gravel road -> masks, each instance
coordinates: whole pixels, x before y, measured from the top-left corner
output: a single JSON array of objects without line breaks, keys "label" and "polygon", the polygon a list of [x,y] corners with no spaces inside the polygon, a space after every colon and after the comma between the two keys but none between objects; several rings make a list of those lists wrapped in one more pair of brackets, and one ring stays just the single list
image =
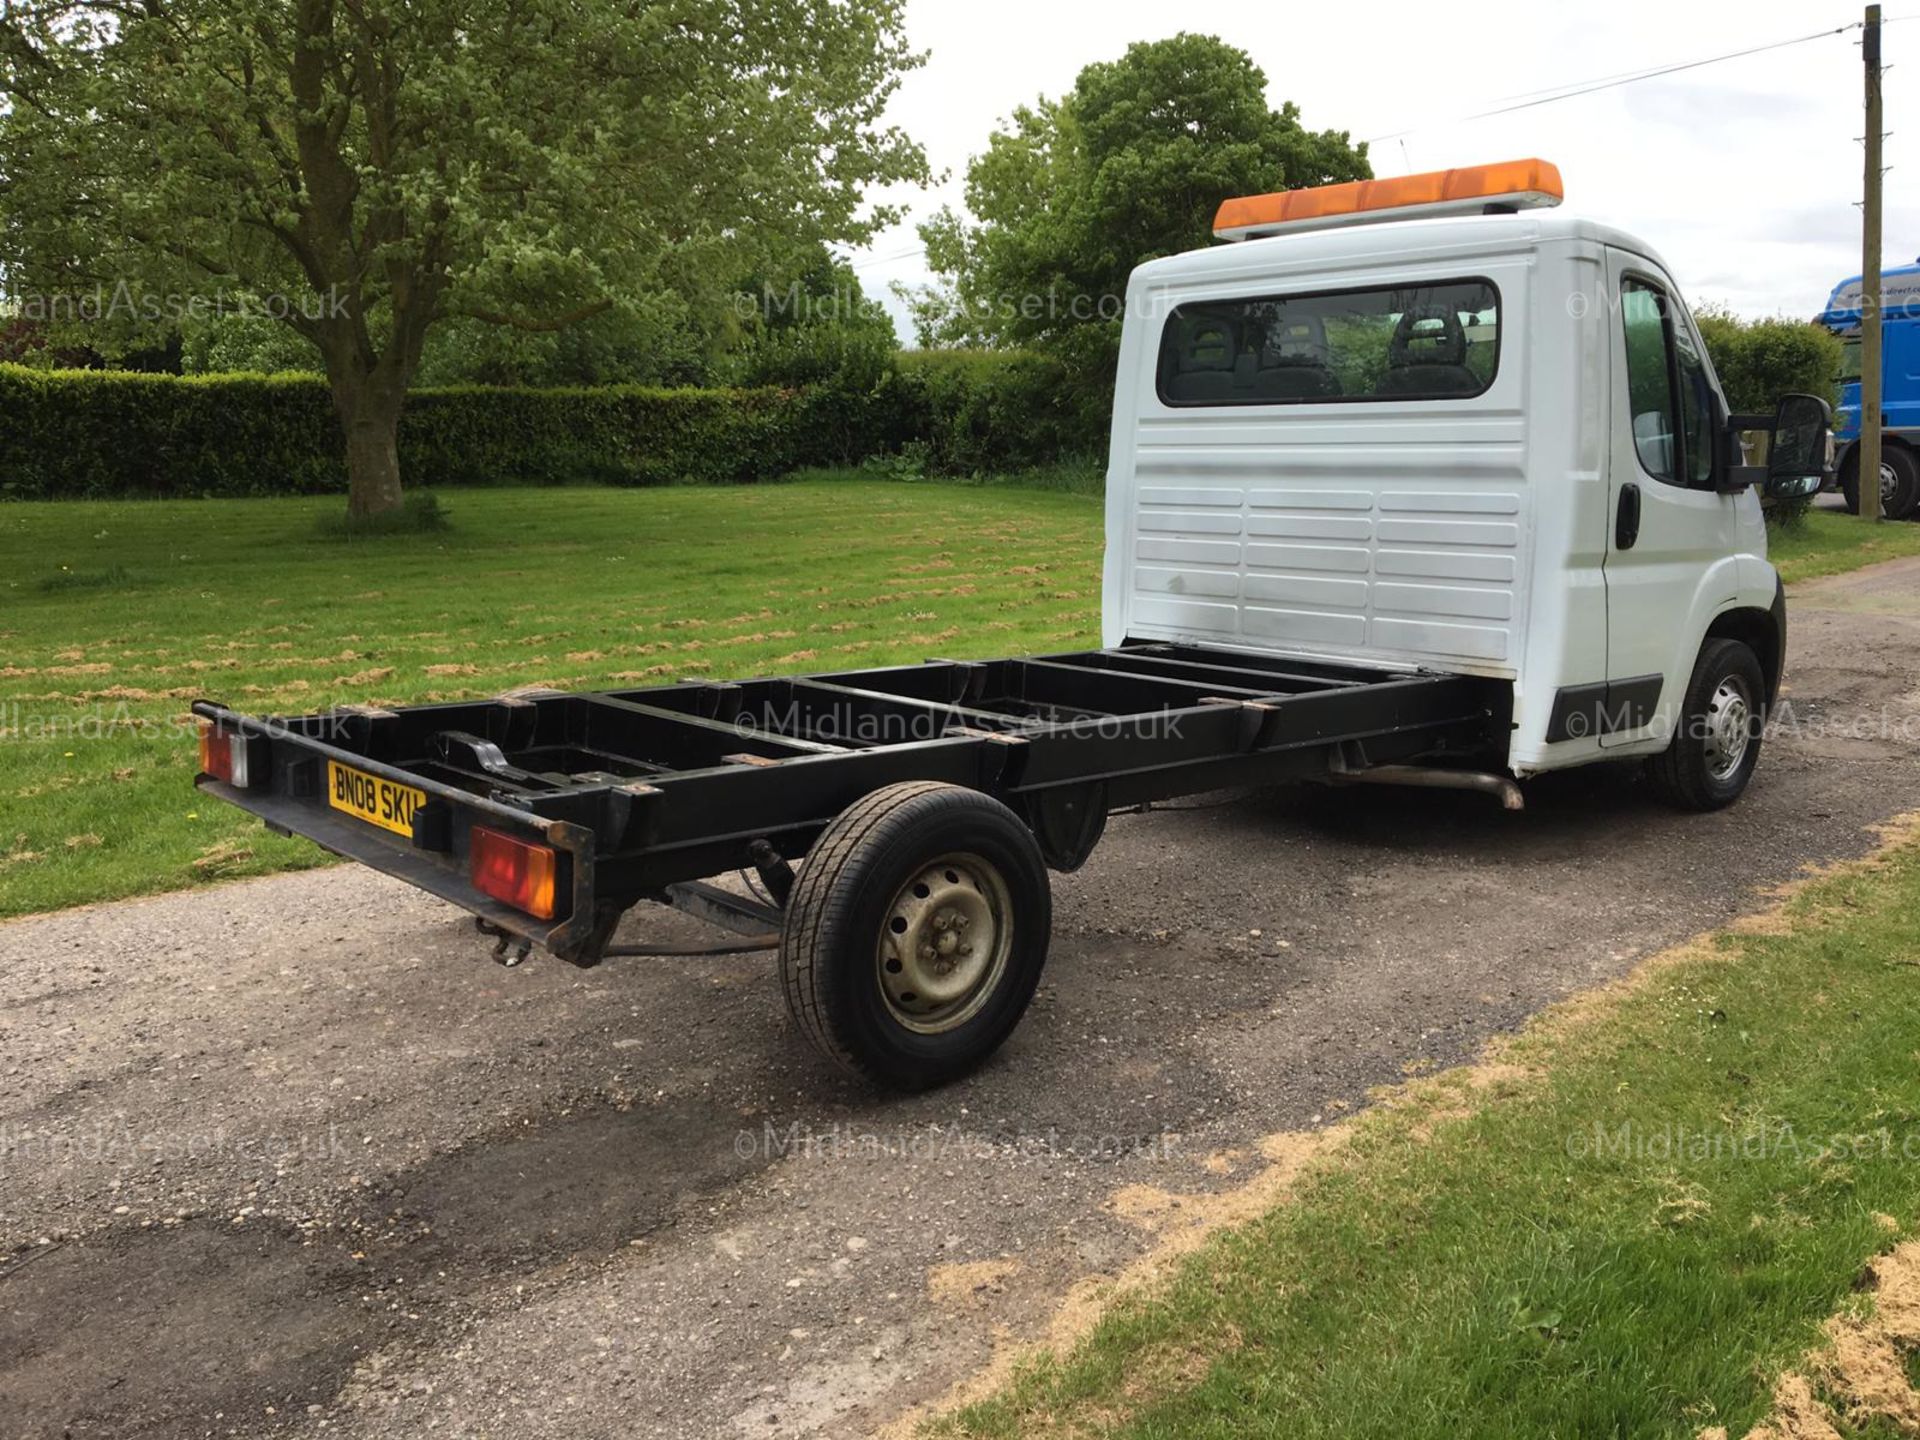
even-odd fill
[{"label": "gravel road", "polygon": [[[1709,818],[1664,811],[1629,772],[1606,768],[1534,783],[1518,816],[1477,797],[1380,790],[1240,792],[1117,820],[1087,869],[1056,881],[1056,940],[1041,996],[1011,1045],[977,1078],[929,1096],[877,1098],[829,1075],[789,1031],[768,956],[497,968],[455,911],[349,866],[17,921],[0,933],[0,1431],[11,1437],[347,1435],[788,1437],[869,1433],[976,1371],[1005,1343],[1040,1334],[1063,1294],[1125,1265],[1167,1232],[1170,1204],[1141,1206],[1142,1194],[1200,1195],[1244,1180],[1258,1136],[1327,1122],[1413,1069],[1459,1061],[1545,1004],[1623,971],[1648,952],[1742,911],[1805,865],[1869,849],[1873,825],[1920,802],[1920,561],[1806,585],[1793,598],[1788,712],[1743,803]],[[696,942],[712,932],[655,911],[631,918],[630,936]]]}]

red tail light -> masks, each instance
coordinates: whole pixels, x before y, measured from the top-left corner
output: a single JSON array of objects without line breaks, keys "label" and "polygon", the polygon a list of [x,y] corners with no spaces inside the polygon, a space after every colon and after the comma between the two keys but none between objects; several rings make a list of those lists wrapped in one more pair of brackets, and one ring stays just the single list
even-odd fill
[{"label": "red tail light", "polygon": [[551,848],[526,842],[484,827],[473,827],[470,837],[470,880],[477,890],[537,918],[551,919],[555,912],[557,857]]}]

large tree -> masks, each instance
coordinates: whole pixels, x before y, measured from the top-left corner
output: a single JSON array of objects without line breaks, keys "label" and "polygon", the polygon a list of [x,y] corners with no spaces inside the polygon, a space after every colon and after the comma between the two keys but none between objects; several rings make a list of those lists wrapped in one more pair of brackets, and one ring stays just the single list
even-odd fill
[{"label": "large tree", "polygon": [[868,186],[925,177],[922,152],[880,114],[914,55],[904,43],[900,0],[0,0],[0,268],[16,296],[99,298],[105,310],[161,322],[216,305],[248,306],[280,318],[317,349],[346,437],[352,513],[372,515],[400,502],[395,425],[431,327],[454,317],[545,332],[669,292],[720,309],[727,280],[815,254],[821,241],[861,242],[892,215],[862,203]]},{"label": "large tree", "polygon": [[1133,44],[1119,60],[1087,66],[1066,97],[1020,108],[967,167],[964,216],[946,208],[920,227],[930,266],[943,282],[908,296],[923,344],[1009,344],[1050,350],[1087,372],[1110,365],[1117,344],[1126,279],[1141,261],[1208,244],[1215,210],[1229,196],[1370,177],[1366,149],[1341,132],[1306,130],[1292,103],[1269,104],[1267,77],[1246,53],[1216,38],[1183,33],[1167,40]]}]

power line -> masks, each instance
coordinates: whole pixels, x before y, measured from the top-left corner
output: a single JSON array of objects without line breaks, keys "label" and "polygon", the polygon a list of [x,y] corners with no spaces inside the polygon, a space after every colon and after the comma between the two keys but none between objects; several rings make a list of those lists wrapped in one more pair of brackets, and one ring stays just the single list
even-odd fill
[{"label": "power line", "polygon": [[[1718,55],[1635,71],[1504,97],[1503,102],[1493,108],[1467,115],[1449,123],[1458,124],[1505,114],[1647,80],[1825,39],[1861,28],[1861,22],[1852,22],[1842,26]],[[1434,127],[1420,126],[1368,138],[1369,144],[1401,138]]]},{"label": "power line", "polygon": [[915,246],[906,250],[887,256],[870,257],[854,264],[850,267],[856,271],[878,265],[910,258],[924,254],[924,246]]},{"label": "power line", "polygon": [[[1495,104],[1504,106],[1511,102],[1520,102],[1541,98],[1558,98],[1564,93],[1571,93],[1588,87],[1630,82],[1648,75],[1653,71],[1664,67],[1637,67],[1633,69],[1577,81],[1562,82],[1533,90],[1494,97]],[[1399,138],[1395,135],[1381,138]]]},{"label": "power line", "polygon": [[[1691,70],[1823,40],[1862,28],[1862,22],[1856,21],[1844,25],[1718,55],[1610,75],[1506,96],[1493,108],[1463,116],[1445,124],[1460,124],[1515,112]],[[892,255],[868,258],[851,266],[856,271],[925,254],[922,245]],[[1411,136],[1436,127],[1428,125],[1409,128],[1368,138],[1364,143],[1375,144]],[[1920,19],[1920,11],[1882,20],[1884,24]]]}]

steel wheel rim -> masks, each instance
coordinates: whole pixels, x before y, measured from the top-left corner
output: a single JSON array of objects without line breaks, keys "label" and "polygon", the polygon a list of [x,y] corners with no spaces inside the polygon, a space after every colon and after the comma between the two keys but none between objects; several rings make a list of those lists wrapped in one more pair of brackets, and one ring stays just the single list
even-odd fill
[{"label": "steel wheel rim", "polygon": [[1737,772],[1745,759],[1752,742],[1753,705],[1746,684],[1740,677],[1730,675],[1721,679],[1708,706],[1705,756],[1708,772],[1715,781],[1724,781]]},{"label": "steel wheel rim", "polygon": [[1883,460],[1880,469],[1881,491],[1884,511],[1885,503],[1893,499],[1898,487],[1898,478],[1892,464]]},{"label": "steel wheel rim", "polygon": [[897,892],[887,909],[876,951],[876,973],[888,1013],[902,1026],[921,1034],[939,1034],[959,1027],[979,1013],[1006,970],[1013,940],[1011,893],[997,868],[974,854],[952,854],[921,867]]}]

